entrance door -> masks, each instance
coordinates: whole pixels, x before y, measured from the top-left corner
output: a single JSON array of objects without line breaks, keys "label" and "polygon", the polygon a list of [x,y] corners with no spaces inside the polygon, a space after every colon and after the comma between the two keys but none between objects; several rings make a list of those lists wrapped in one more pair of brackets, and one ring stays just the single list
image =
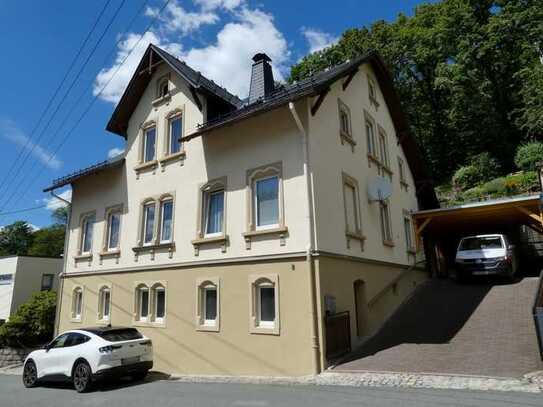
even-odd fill
[{"label": "entrance door", "polygon": [[365,282],[361,280],[354,281],[354,283],[355,317],[356,315],[356,332],[358,337],[362,337],[368,334],[368,312],[368,307],[367,302]]}]

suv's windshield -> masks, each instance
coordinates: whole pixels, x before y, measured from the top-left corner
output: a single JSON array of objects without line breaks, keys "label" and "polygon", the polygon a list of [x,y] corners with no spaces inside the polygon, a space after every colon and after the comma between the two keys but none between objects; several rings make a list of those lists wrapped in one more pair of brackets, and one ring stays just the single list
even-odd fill
[{"label": "suv's windshield", "polygon": [[110,342],[116,342],[132,340],[140,339],[143,337],[138,330],[131,328],[122,328],[120,329],[113,329],[101,332],[93,332],[97,335],[106,340]]},{"label": "suv's windshield", "polygon": [[467,238],[463,239],[460,245],[459,250],[463,251],[470,250],[498,249],[503,247],[502,239],[496,235],[491,237],[475,237]]}]

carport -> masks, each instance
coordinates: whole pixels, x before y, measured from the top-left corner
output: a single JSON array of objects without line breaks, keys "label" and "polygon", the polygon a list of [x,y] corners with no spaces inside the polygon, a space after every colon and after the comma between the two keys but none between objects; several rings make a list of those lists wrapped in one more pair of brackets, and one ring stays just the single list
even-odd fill
[{"label": "carport", "polygon": [[540,200],[538,195],[530,195],[531,196],[516,197],[479,202],[445,208],[419,211],[413,214],[417,243],[420,247],[421,237],[424,241],[427,259],[429,259],[433,274],[439,276],[446,276],[450,274],[451,267],[454,263],[455,252],[460,238],[476,234],[505,233],[515,242],[519,243],[522,239],[521,225],[524,225],[538,234],[543,234],[543,217],[540,210]]}]

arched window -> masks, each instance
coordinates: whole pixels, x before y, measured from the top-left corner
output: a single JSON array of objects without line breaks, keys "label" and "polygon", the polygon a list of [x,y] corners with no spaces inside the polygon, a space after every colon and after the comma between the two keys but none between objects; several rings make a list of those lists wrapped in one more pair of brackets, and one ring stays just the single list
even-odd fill
[{"label": "arched window", "polygon": [[153,313],[153,321],[157,323],[162,323],[165,321],[166,313],[166,288],[160,283],[158,283],[153,286],[152,291]]},{"label": "arched window", "polygon": [[80,226],[81,230],[80,239],[80,246],[79,248],[80,254],[90,254],[92,250],[93,237],[93,233],[95,220],[95,214],[94,212],[82,216]]},{"label": "arched window", "polygon": [[248,218],[249,231],[275,230],[284,227],[284,216],[282,178],[282,163],[275,163],[248,171],[249,211],[249,220]]},{"label": "arched window", "polygon": [[160,243],[169,243],[173,241],[173,228],[174,206],[174,201],[172,196],[168,195],[161,199],[160,204]]},{"label": "arched window", "polygon": [[157,90],[157,97],[160,98],[167,96],[169,93],[169,79],[166,77],[159,80]]},{"label": "arched window", "polygon": [[80,321],[82,317],[83,307],[83,291],[82,287],[75,287],[72,294],[72,319]]},{"label": "arched window", "polygon": [[107,286],[104,286],[100,288],[98,297],[99,301],[98,308],[98,319],[102,321],[111,321],[111,288]]},{"label": "arched window", "polygon": [[251,278],[251,294],[252,302],[251,323],[251,332],[256,333],[266,333],[279,334],[279,306],[278,279],[278,275],[267,275],[265,276],[255,276]]},{"label": "arched window", "polygon": [[197,281],[197,296],[198,300],[197,309],[197,325],[200,330],[218,331],[220,323],[220,315],[219,288],[220,282],[218,278],[212,278],[208,279]]},{"label": "arched window", "polygon": [[136,287],[135,297],[136,313],[136,320],[142,322],[146,322],[149,320],[150,302],[150,295],[149,288],[145,284],[141,284]]}]

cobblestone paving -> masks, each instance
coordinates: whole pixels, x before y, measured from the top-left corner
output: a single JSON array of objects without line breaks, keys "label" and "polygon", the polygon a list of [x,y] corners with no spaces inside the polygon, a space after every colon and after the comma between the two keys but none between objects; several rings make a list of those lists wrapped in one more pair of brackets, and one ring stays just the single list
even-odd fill
[{"label": "cobblestone paving", "polygon": [[380,331],[333,370],[340,372],[359,372],[364,371],[430,373],[499,377],[506,378],[520,378],[531,372],[543,370],[543,364],[540,360],[531,309],[538,279],[529,277],[513,284],[507,284],[489,280],[475,281],[465,285],[459,285],[451,281],[434,280],[423,286],[385,325]]}]

